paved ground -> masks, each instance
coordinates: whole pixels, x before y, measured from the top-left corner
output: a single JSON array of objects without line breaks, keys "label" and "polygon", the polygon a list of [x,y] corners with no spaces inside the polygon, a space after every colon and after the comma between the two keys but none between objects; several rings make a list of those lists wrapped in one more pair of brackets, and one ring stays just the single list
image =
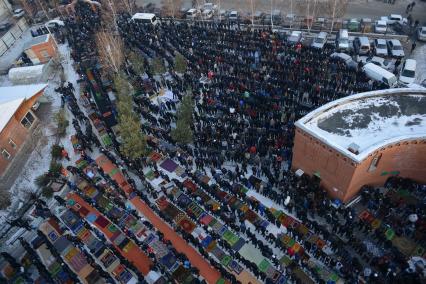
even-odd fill
[{"label": "paved ground", "polygon": [[[348,3],[347,11],[345,15],[346,18],[361,18],[365,17],[376,18],[391,14],[400,14],[406,17],[405,10],[408,4],[412,0],[396,0],[396,4],[389,4],[376,0],[353,0]],[[301,15],[306,14],[306,7],[301,9],[297,3],[298,0],[253,0],[254,11],[259,10],[267,13],[271,11],[271,1],[273,2],[273,9],[277,9],[281,10],[283,14],[287,14],[291,13],[291,2],[293,2],[293,10],[295,14]],[[231,10],[235,9],[241,11],[251,11],[251,0],[212,0],[207,2],[212,2],[218,5],[220,5],[221,9]],[[416,6],[412,13],[413,19],[419,19],[421,22],[426,20],[424,16],[426,13],[426,2],[416,1]],[[136,4],[140,6],[150,3],[156,4],[158,6],[169,2],[166,0],[136,0]],[[193,0],[182,0],[182,4],[191,6]],[[194,1],[200,5],[205,2],[201,0]]]}]

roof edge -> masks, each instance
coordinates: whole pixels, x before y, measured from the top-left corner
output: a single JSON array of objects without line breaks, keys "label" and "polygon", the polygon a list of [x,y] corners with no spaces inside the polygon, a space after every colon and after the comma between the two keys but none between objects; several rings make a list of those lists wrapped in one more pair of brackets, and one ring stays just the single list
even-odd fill
[{"label": "roof edge", "polygon": [[410,135],[403,135],[384,140],[379,143],[374,144],[367,148],[357,155],[349,151],[345,148],[335,143],[333,143],[304,125],[317,116],[326,112],[339,105],[349,103],[361,99],[381,96],[403,94],[411,95],[412,94],[420,93],[426,96],[426,88],[393,88],[395,89],[390,89],[366,92],[342,98],[328,103],[309,113],[297,121],[296,120],[295,126],[305,132],[314,137],[323,143],[326,144],[358,164],[364,160],[372,153],[379,149],[398,142],[403,142],[421,139],[421,140],[426,139],[426,133],[422,133]]}]

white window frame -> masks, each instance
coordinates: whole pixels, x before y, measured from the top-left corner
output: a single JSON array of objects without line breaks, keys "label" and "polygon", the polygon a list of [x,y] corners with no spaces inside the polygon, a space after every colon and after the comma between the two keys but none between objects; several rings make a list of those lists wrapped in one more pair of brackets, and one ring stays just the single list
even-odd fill
[{"label": "white window frame", "polygon": [[[25,116],[21,119],[21,125],[25,127],[26,129],[30,129],[31,128],[33,124],[36,119],[34,115],[29,111],[30,112],[27,112]],[[29,114],[33,117],[33,122],[30,122],[28,118],[27,117],[28,113]],[[29,122],[29,126],[27,128],[27,125],[22,122],[25,120]]]},{"label": "white window frame", "polygon": [[17,146],[15,142],[14,143],[13,139],[9,138],[9,143],[8,141],[9,145],[11,145],[12,148],[15,149],[17,148]]},{"label": "white window frame", "polygon": [[11,155],[6,149],[2,149],[1,154],[4,159],[9,160],[11,159]]}]

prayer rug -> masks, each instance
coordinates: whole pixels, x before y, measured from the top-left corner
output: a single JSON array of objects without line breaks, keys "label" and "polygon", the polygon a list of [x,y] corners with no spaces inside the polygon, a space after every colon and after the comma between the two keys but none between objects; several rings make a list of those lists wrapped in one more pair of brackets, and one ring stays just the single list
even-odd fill
[{"label": "prayer rug", "polygon": [[418,245],[415,249],[412,254],[412,256],[421,256],[426,252],[424,248],[425,247],[423,247],[420,245]]},{"label": "prayer rug", "polygon": [[204,176],[201,178],[201,182],[207,185],[209,183],[210,179],[208,176]]},{"label": "prayer rug", "polygon": [[100,215],[101,216],[98,216],[95,222],[98,225],[103,228],[104,228],[109,224],[111,223],[104,217]]},{"label": "prayer rug", "polygon": [[184,174],[185,174],[185,169],[182,167],[178,166],[175,170],[175,174],[180,177]]},{"label": "prayer rug", "polygon": [[83,217],[87,216],[87,215],[90,211],[86,208],[85,207],[81,207],[79,210],[79,212]]},{"label": "prayer rug", "polygon": [[253,224],[254,224],[254,223],[258,217],[255,212],[254,212],[250,209],[245,212],[245,219],[246,219]]},{"label": "prayer rug", "polygon": [[272,266],[269,266],[265,272],[265,274],[266,274],[268,278],[273,279],[274,276],[276,272],[277,272],[275,268],[271,265]]},{"label": "prayer rug", "polygon": [[185,209],[192,201],[187,195],[183,194],[181,194],[177,200],[176,203],[181,207]]},{"label": "prayer rug", "polygon": [[229,264],[232,260],[232,259],[229,255],[225,255],[220,261],[223,266],[228,266]]},{"label": "prayer rug", "polygon": [[205,249],[213,240],[211,236],[206,236],[201,242],[201,244]]},{"label": "prayer rug", "polygon": [[216,243],[218,243],[214,240],[212,241],[207,245],[206,250],[207,252],[211,252],[215,250],[217,248]]},{"label": "prayer rug", "polygon": [[305,236],[309,231],[309,230],[305,225],[301,224],[297,229],[298,232]]},{"label": "prayer rug", "polygon": [[235,251],[239,251],[244,245],[246,243],[244,239],[243,238],[239,238],[237,242],[232,246],[232,249]]},{"label": "prayer rug", "polygon": [[174,162],[174,161],[170,159],[166,159],[163,163],[160,164],[160,168],[161,167],[169,172],[173,172],[178,166],[179,165]]},{"label": "prayer rug", "polygon": [[86,216],[86,220],[91,223],[94,223],[96,221],[97,215],[93,213],[91,213]]},{"label": "prayer rug", "polygon": [[152,161],[156,162],[160,160],[162,157],[162,155],[161,154],[154,151],[155,152],[153,152],[149,155],[149,159]]},{"label": "prayer rug", "polygon": [[183,218],[179,223],[182,229],[188,233],[192,233],[196,226],[193,222],[186,218]]},{"label": "prayer rug", "polygon": [[147,178],[150,182],[151,181],[155,179],[155,175],[153,171],[151,170],[149,171],[144,175],[146,179]]},{"label": "prayer rug", "polygon": [[258,262],[258,267],[260,271],[265,272],[267,271],[270,266],[270,263],[265,259],[263,259],[259,264]]},{"label": "prayer rug", "polygon": [[166,207],[163,211],[164,214],[169,217],[173,219],[180,213],[180,210],[179,210],[174,206],[170,204],[168,204],[170,205]]},{"label": "prayer rug", "polygon": [[209,225],[209,224],[213,219],[213,217],[209,215],[205,214],[207,215],[205,215],[201,218],[199,220],[200,223],[204,225]]},{"label": "prayer rug", "polygon": [[223,226],[217,233],[225,239],[225,235],[227,236],[231,236],[229,235],[232,234],[232,232],[228,230],[226,226],[224,224]]},{"label": "prayer rug", "polygon": [[228,267],[234,271],[235,273],[240,274],[242,272],[243,268],[234,260],[232,260],[228,265]]},{"label": "prayer rug", "polygon": [[394,237],[392,241],[392,243],[396,248],[397,246],[398,250],[406,256],[410,256],[413,251],[415,250],[416,246],[416,244],[410,240],[404,237]]},{"label": "prayer rug", "polygon": [[170,270],[177,261],[177,259],[170,251],[169,253],[162,257],[160,261],[160,262]]},{"label": "prayer rug", "polygon": [[197,187],[190,179],[186,179],[183,183],[184,186],[191,191],[194,192],[196,191]]},{"label": "prayer rug", "polygon": [[225,254],[222,249],[221,249],[218,247],[216,247],[212,252],[213,256],[214,254],[220,261],[225,255]]},{"label": "prayer rug", "polygon": [[[174,218],[175,223],[177,223],[177,224],[183,219],[186,217],[186,214],[180,211],[179,210],[177,214]],[[173,206],[170,206],[167,208],[171,208]],[[176,210],[178,210],[177,208]]]}]

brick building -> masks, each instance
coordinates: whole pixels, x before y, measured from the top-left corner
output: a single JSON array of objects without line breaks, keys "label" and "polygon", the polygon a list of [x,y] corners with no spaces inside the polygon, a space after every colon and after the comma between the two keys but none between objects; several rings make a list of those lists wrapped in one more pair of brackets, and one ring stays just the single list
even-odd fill
[{"label": "brick building", "polygon": [[34,85],[23,85],[0,88],[0,178],[4,174],[13,161],[15,157],[27,140],[37,122],[37,118],[31,109],[39,97],[42,96],[47,84],[38,84]]},{"label": "brick building", "polygon": [[378,186],[383,185],[390,176],[400,176],[426,183],[426,89],[393,89],[369,92],[346,97],[327,104],[315,110],[296,122],[296,129],[292,165],[293,170],[301,170],[306,174],[317,177],[320,181],[321,186],[327,191],[331,197],[347,202],[356,196],[363,185],[371,185]]},{"label": "brick building", "polygon": [[35,64],[46,63],[52,58],[56,57],[58,53],[58,49],[53,37],[49,34],[39,36],[35,37],[25,45],[24,50],[25,53],[34,65]]}]

